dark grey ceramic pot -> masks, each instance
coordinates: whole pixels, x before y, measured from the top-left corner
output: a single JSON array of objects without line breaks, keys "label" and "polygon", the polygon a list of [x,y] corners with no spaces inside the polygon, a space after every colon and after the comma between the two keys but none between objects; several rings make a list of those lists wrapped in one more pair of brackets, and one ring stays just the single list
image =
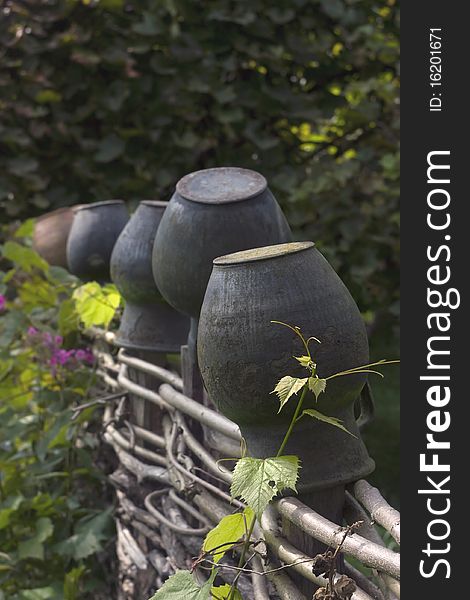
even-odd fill
[{"label": "dark grey ceramic pot", "polygon": [[123,200],[111,200],[79,206],[74,210],[75,214],[72,226],[67,241],[67,262],[69,271],[81,279],[87,281],[95,280],[101,282],[108,282],[110,278],[110,258],[115,242],[129,219],[129,215]]},{"label": "dark grey ceramic pot", "polygon": [[[201,311],[198,338],[198,359],[206,389],[222,413],[239,425],[251,455],[257,457],[274,456],[280,446],[296,405],[295,397],[278,415],[279,402],[276,395],[270,393],[284,375],[306,377],[306,371],[292,357],[304,354],[302,344],[292,331],[270,321],[277,320],[298,326],[306,336],[316,336],[322,343],[312,347],[320,378],[367,363],[369,358],[366,331],[359,311],[349,292],[332,268],[310,241],[280,245],[237,253],[216,259]],[[306,491],[330,487],[356,480],[370,473],[374,466],[360,437],[353,410],[353,405],[366,381],[364,374],[332,379],[317,403],[311,394],[303,408],[315,408],[328,415],[340,418],[357,439],[330,425],[305,417],[297,425],[284,453],[297,455],[302,459],[301,490]]]},{"label": "dark grey ceramic pot", "polygon": [[167,304],[156,287],[152,271],[152,249],[156,233],[168,203],[155,201],[142,201],[121,233],[114,247],[110,262],[111,278],[126,302],[116,340],[117,345],[128,348],[166,353],[179,353],[181,345],[185,343],[189,329],[189,319]]},{"label": "dark grey ceramic pot", "polygon": [[178,182],[175,192],[163,217],[156,236],[153,254],[154,276],[159,289],[168,302],[178,310],[192,317],[192,339],[196,335],[197,321],[212,267],[213,259],[221,255],[245,249],[290,241],[292,237],[288,224],[277,202],[268,188],[264,177],[253,171],[240,168],[224,167],[198,171],[185,176]]}]

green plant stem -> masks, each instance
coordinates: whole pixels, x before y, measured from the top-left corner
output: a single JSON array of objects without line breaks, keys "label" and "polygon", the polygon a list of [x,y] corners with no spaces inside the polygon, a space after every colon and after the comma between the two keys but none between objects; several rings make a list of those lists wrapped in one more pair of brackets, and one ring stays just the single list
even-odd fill
[{"label": "green plant stem", "polygon": [[307,390],[307,385],[304,385],[300,398],[293,416],[291,422],[276,456],[277,457],[281,456],[288,441],[298,417],[302,407],[303,403]]},{"label": "green plant stem", "polygon": [[[254,515],[247,533],[246,539],[242,549],[240,558],[238,563],[238,567],[241,568],[244,566],[245,558],[251,542],[251,536],[252,536],[256,521],[257,520]],[[237,581],[241,574],[241,570],[234,579],[231,586],[229,595],[227,600],[233,600],[234,595]]]}]

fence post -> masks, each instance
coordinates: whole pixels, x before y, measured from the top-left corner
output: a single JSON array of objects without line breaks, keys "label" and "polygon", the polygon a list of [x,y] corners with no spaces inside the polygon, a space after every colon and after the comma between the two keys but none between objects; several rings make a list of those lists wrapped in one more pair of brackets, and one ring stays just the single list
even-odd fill
[{"label": "fence post", "polygon": [[[292,331],[270,321],[277,320],[300,328],[306,337],[317,336],[322,344],[312,345],[312,356],[321,378],[368,362],[368,341],[362,318],[352,297],[337,275],[311,242],[280,245],[240,252],[216,259],[201,311],[198,340],[199,364],[208,393],[215,400],[220,411],[239,425],[251,456],[263,458],[276,455],[292,417],[299,396],[291,399],[278,415],[279,401],[271,392],[283,376],[307,377],[307,373],[293,357],[306,353],[301,341]],[[301,501],[335,522],[341,523],[344,503],[344,485],[370,474],[374,466],[361,439],[354,415],[354,403],[365,383],[363,374],[332,379],[316,402],[312,394],[306,400],[304,408],[314,408],[326,415],[340,419],[354,437],[335,427],[306,416],[299,421],[283,453],[300,456],[302,465],[298,488]],[[324,545],[308,537],[292,524],[284,522],[284,533],[293,544],[311,557],[325,550]],[[296,581],[306,595],[312,593],[312,584],[300,579]]]},{"label": "fence post", "polygon": [[203,385],[197,361],[197,337],[199,314],[210,275],[214,258],[227,253],[250,248],[290,241],[291,233],[282,211],[271,193],[263,176],[248,169],[222,167],[198,171],[185,176],[177,184],[156,236],[153,254],[154,274],[156,283],[162,294],[172,306],[191,317],[191,327],[187,345],[182,350],[184,390],[186,395],[203,402]]}]

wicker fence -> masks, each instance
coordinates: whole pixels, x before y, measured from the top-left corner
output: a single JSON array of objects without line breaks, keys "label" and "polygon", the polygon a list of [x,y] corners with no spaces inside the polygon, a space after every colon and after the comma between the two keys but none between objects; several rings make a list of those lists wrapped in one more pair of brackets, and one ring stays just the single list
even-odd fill
[{"label": "wicker fence", "polygon": [[[178,569],[190,568],[200,552],[205,534],[224,516],[243,504],[231,499],[229,491],[231,475],[229,462],[218,462],[218,458],[239,456],[241,439],[238,426],[211,408],[183,395],[183,381],[176,371],[158,366],[114,347],[113,334],[95,329],[90,333],[94,341],[94,352],[98,360],[98,373],[107,391],[100,401],[104,403],[103,438],[114,450],[120,465],[110,477],[117,493],[117,554],[120,566],[119,599],[145,599],[158,589],[165,579]],[[332,523],[294,497],[285,497],[273,503],[265,513],[257,533],[259,551],[250,573],[239,579],[238,586],[245,600],[300,600],[307,598],[298,586],[299,577],[320,586],[326,581],[312,573],[312,556],[307,556],[285,538],[282,523],[289,522],[313,538],[334,549],[343,541],[341,549],[346,558],[344,570],[357,584],[353,600],[394,600],[400,597],[399,570],[400,516],[369,483],[362,479],[349,487],[346,493],[345,523]],[[158,428],[138,425],[132,414],[136,406],[145,413],[156,411],[160,424]],[[230,584],[236,573],[236,561],[225,557],[219,574]],[[344,525],[362,522],[356,530],[345,537]],[[198,567],[195,572],[203,581],[205,568]]]}]

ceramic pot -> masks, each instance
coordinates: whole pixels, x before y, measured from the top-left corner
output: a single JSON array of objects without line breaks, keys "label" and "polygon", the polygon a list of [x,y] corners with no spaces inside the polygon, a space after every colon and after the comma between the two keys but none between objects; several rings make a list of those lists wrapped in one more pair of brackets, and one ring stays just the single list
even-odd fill
[{"label": "ceramic pot", "polygon": [[74,217],[74,207],[63,207],[42,215],[35,220],[32,242],[34,250],[45,260],[51,265],[67,268],[66,249],[67,241]]},{"label": "ceramic pot", "polygon": [[139,350],[146,350],[165,353],[179,353],[181,345],[185,343],[189,329],[189,319],[168,305],[159,292],[155,284],[152,271],[152,249],[156,233],[168,203],[155,201],[142,201],[121,233],[112,252],[110,264],[111,278],[126,302],[115,343],[123,347]]},{"label": "ceramic pot", "polygon": [[[251,250],[217,258],[210,278],[200,316],[198,340],[198,355],[201,372],[207,391],[222,413],[239,425],[251,455],[257,457],[275,456],[280,446],[296,405],[294,397],[278,415],[279,402],[276,395],[270,393],[284,375],[306,377],[306,371],[292,357],[304,354],[300,340],[287,328],[270,322],[275,319],[299,327],[306,336],[316,336],[323,343],[312,346],[319,376],[324,377],[340,371],[367,363],[369,357],[366,331],[359,311],[349,292],[327,261],[315,248],[313,242],[300,242]],[[302,459],[301,490],[306,491],[331,487],[359,479],[370,473],[374,467],[360,438],[352,407],[367,380],[363,374],[332,379],[317,403],[310,393],[303,408],[315,408],[327,415],[340,418],[355,438],[335,427],[307,417],[298,422],[284,453],[297,455]]]},{"label": "ceramic pot", "polygon": [[198,171],[185,176],[179,182],[166,210],[157,233],[153,253],[154,278],[164,298],[179,311],[192,316],[190,345],[195,343],[197,332],[197,321],[212,267],[212,260],[218,256],[239,250],[290,241],[292,237],[288,224],[264,177],[253,171],[241,168],[225,167]]},{"label": "ceramic pot", "polygon": [[69,271],[81,279],[87,281],[95,280],[99,282],[108,282],[110,278],[110,258],[115,242],[129,219],[129,215],[123,200],[112,200],[84,205],[73,210],[75,215],[67,243],[67,261]]}]

